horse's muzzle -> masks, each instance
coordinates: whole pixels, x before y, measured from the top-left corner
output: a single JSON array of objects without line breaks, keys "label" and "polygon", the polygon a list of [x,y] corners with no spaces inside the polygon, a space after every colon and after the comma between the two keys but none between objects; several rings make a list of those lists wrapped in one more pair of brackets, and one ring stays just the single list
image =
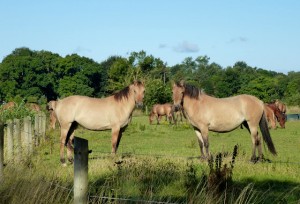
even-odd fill
[{"label": "horse's muzzle", "polygon": [[136,102],[136,108],[142,108],[143,106],[143,102]]}]

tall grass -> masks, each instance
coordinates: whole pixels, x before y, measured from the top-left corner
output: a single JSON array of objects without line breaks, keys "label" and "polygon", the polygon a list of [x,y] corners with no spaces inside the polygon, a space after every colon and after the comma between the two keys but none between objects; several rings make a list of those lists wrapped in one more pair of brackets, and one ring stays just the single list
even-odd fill
[{"label": "tall grass", "polygon": [[[264,153],[272,162],[259,163],[255,164],[249,162],[251,155],[251,140],[247,131],[239,129],[233,132],[225,134],[210,133],[210,147],[214,159],[212,164],[198,159],[200,153],[195,134],[188,124],[184,123],[177,126],[173,126],[163,122],[162,125],[148,125],[148,117],[141,116],[133,118],[121,141],[117,156],[110,155],[111,143],[110,131],[94,132],[79,129],[75,134],[89,140],[89,149],[93,150],[89,162],[89,203],[143,203],[147,201],[173,203],[295,203],[300,202],[300,193],[299,134],[299,122],[288,122],[286,129],[271,130],[271,134],[279,157],[272,157],[265,148]],[[48,140],[38,148],[33,156],[21,164],[7,164],[4,170],[5,180],[0,186],[0,203],[73,203],[73,166],[61,167],[59,160],[59,131],[48,133]],[[238,143],[237,156],[233,158],[234,153],[233,148]],[[220,180],[223,182],[220,189]]]}]

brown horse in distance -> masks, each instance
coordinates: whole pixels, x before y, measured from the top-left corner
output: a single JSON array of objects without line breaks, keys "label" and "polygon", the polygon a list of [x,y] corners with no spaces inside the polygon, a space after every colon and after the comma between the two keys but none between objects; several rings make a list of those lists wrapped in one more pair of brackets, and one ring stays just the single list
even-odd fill
[{"label": "brown horse in distance", "polygon": [[279,100],[277,99],[276,98],[275,103],[276,107],[283,113],[286,114],[286,105]]},{"label": "brown horse in distance", "polygon": [[280,111],[278,107],[277,107],[275,103],[271,103],[266,105],[268,106],[268,107],[272,109],[279,124],[281,128],[285,128],[286,117],[284,113]]},{"label": "brown horse in distance", "polygon": [[152,108],[149,117],[149,121],[151,125],[154,119],[154,117],[155,117],[157,121],[157,124],[159,124],[162,116],[166,116],[166,120],[167,118],[171,124],[173,118],[171,113],[173,104],[169,103],[164,103],[166,104],[154,104]]},{"label": "brown horse in distance", "polygon": [[[37,112],[40,112],[41,111],[41,107],[38,104],[34,103],[26,103],[25,106],[27,108],[30,110]],[[12,101],[10,102],[9,102],[5,104],[0,108],[3,110],[7,110],[15,107],[18,105],[14,102]]]},{"label": "brown horse in distance", "polygon": [[260,127],[264,141],[265,141],[270,152],[275,155],[277,154],[269,132],[269,130],[265,115],[264,107],[264,103],[256,97],[249,95],[241,95],[225,98],[217,98],[207,95],[194,86],[181,82],[174,84],[172,90],[174,105],[177,106],[182,105],[186,116],[193,127],[197,136],[201,152],[201,156],[204,158],[208,158],[210,154],[209,149],[209,144],[208,135],[209,131],[220,132],[229,132],[237,128],[242,124],[246,127],[251,135],[252,143],[252,154],[251,161],[256,161],[256,149],[259,155],[258,159],[263,159],[261,140],[258,134],[258,125]]},{"label": "brown horse in distance", "polygon": [[61,131],[60,158],[63,165],[65,165],[64,150],[64,144],[67,148],[68,159],[71,163],[73,161],[72,152],[73,149],[72,142],[77,124],[90,130],[98,130],[96,131],[111,129],[112,137],[112,153],[116,153],[123,133],[128,124],[131,119],[133,110],[134,110],[135,106],[140,106],[143,102],[145,88],[143,83],[139,81],[135,81],[134,83],[126,87],[122,90],[115,94],[104,98],[93,98],[85,96],[70,96],[56,102],[55,113],[60,124]]},{"label": "brown horse in distance", "polygon": [[276,129],[276,118],[274,112],[268,105],[269,104],[264,104],[264,107],[265,115],[267,119],[269,125],[272,129]]}]

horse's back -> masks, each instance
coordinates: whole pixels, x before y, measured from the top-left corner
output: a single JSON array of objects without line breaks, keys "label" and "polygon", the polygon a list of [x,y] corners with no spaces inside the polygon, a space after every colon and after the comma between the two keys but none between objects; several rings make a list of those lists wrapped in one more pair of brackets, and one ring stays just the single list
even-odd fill
[{"label": "horse's back", "polygon": [[121,113],[120,108],[121,110],[121,105],[117,105],[117,103],[112,96],[105,98],[94,98],[85,96],[75,95],[74,96],[70,96],[58,101],[57,100],[55,111],[57,117],[60,123],[63,122],[67,123],[71,123],[74,121],[78,122],[79,124],[88,129],[95,130],[100,130],[111,129],[112,126],[120,124],[127,123],[128,117]]},{"label": "horse's back", "polygon": [[217,98],[205,95],[201,95],[199,105],[193,104],[190,105],[189,115],[193,117],[193,123],[196,124],[200,121],[208,126],[209,130],[216,131],[225,132],[230,131],[236,128],[244,121],[259,121],[262,116],[263,110],[263,103],[257,98],[253,96],[244,94],[246,95],[241,95],[224,98]]},{"label": "horse's back", "polygon": [[155,113],[159,115],[165,115],[170,113],[172,109],[172,104],[168,103],[164,104],[155,104],[152,109],[152,112]]},{"label": "horse's back", "polygon": [[209,100],[202,102],[207,104],[206,105],[206,106],[216,110],[217,111],[233,113],[237,112],[246,114],[244,113],[246,112],[253,111],[253,109],[258,109],[262,111],[263,109],[263,102],[254,96],[245,94],[241,95],[240,95],[224,98],[219,98],[209,97]]}]

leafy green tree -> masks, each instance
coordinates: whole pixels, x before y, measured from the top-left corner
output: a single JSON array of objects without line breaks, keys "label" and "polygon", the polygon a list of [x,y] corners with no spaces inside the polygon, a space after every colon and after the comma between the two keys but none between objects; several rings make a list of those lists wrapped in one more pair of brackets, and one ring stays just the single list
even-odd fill
[{"label": "leafy green tree", "polygon": [[241,88],[240,93],[245,93],[256,96],[257,97],[265,102],[269,102],[273,101],[278,98],[278,95],[276,89],[277,84],[277,80],[273,78],[264,76],[260,76],[260,77],[253,79],[255,80],[250,81],[248,85]]},{"label": "leafy green tree", "polygon": [[284,96],[285,102],[286,100],[289,105],[296,105],[300,106],[300,72],[289,72],[288,75],[288,79],[287,88]]},{"label": "leafy green tree", "polygon": [[150,108],[155,104],[157,103],[162,104],[169,102],[172,102],[172,97],[171,86],[169,83],[165,85],[162,80],[158,79],[154,79],[152,80],[150,79],[146,81],[146,88],[144,100],[144,104],[149,108]]},{"label": "leafy green tree", "polygon": [[79,75],[71,76],[66,76],[62,79],[61,79],[59,83],[58,92],[59,96],[63,98],[72,95],[79,95],[92,96],[94,89],[89,86],[90,82],[88,78],[81,74],[77,74]]}]

